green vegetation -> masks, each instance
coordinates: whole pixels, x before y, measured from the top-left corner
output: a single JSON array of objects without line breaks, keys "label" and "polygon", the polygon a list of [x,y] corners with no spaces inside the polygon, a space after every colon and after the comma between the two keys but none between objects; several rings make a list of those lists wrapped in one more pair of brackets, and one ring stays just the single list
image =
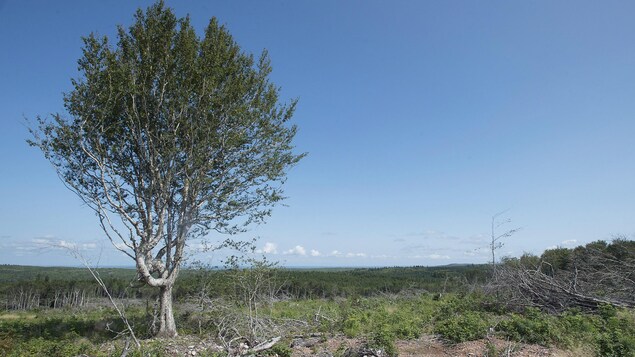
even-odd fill
[{"label": "green vegetation", "polygon": [[[396,294],[406,291],[418,292],[422,291],[435,292],[466,292],[470,286],[478,286],[485,282],[488,272],[488,267],[479,265],[467,265],[463,266],[345,269],[279,269],[275,275],[275,285],[279,287],[279,295],[295,298],[330,298],[354,296],[371,296],[380,293]],[[12,265],[0,265],[0,308],[13,309],[73,306],[82,304],[63,303],[63,297],[71,298],[70,294],[75,292],[84,298],[84,304],[91,300],[104,297],[104,293],[95,283],[89,272],[83,268],[18,266]],[[191,296],[198,295],[207,284],[214,287],[205,293],[210,297],[228,296],[234,289],[232,273],[226,270],[212,270],[186,269],[180,273],[180,279],[176,282],[173,294],[176,301],[183,301]],[[155,300],[157,292],[135,280],[136,274],[135,269],[113,268],[101,268],[97,270],[113,296],[123,299]]]},{"label": "green vegetation", "polygon": [[[236,346],[232,339],[238,334],[252,343],[270,338],[270,330],[283,336],[282,340],[264,353],[288,357],[291,353],[289,336],[318,333],[326,339],[339,335],[361,339],[369,349],[380,349],[392,357],[397,354],[396,341],[416,339],[425,335],[435,335],[449,344],[494,337],[504,340],[558,347],[563,349],[593,351],[598,356],[635,356],[635,310],[600,303],[595,309],[571,306],[556,312],[547,305],[543,310],[530,304],[521,306],[502,303],[499,296],[486,289],[489,266],[469,266],[347,269],[275,269],[185,270],[175,290],[175,313],[180,335],[215,339],[222,347],[224,341],[230,349]],[[120,356],[126,337],[117,335],[125,329],[116,312],[101,300],[96,286],[82,269],[6,266],[0,266],[0,298],[5,308],[0,314],[0,356],[61,356],[85,354],[92,356]],[[156,312],[156,292],[135,284],[133,269],[99,269],[100,273],[114,290],[125,296],[126,313],[137,334],[143,341],[141,349],[130,351],[130,356],[175,355],[166,352],[166,341],[152,340],[152,322]],[[34,308],[16,307],[9,303],[18,293],[28,290],[37,291],[42,302],[49,298],[48,292],[65,293],[79,289],[91,290],[93,295],[84,306],[64,305],[54,308],[48,303],[37,303]],[[499,271],[522,267],[549,259],[553,276],[566,269],[575,253],[579,263],[583,257],[581,250],[549,250],[541,257],[526,256],[516,260],[507,260]],[[221,356],[217,350],[199,350],[200,355]],[[488,348],[495,352],[496,346],[488,342]]]}]

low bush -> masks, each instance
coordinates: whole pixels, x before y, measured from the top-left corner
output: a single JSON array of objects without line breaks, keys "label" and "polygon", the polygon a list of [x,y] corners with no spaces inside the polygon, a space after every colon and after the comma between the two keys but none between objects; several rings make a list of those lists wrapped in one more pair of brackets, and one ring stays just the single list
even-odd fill
[{"label": "low bush", "polygon": [[96,352],[96,348],[93,344],[86,340],[49,340],[40,337],[19,343],[10,351],[5,355],[8,357],[29,356],[38,357],[75,356],[83,354],[90,355],[94,355]]},{"label": "low bush", "polygon": [[505,335],[513,340],[527,343],[540,344],[546,346],[562,340],[562,336],[559,335],[560,329],[553,316],[542,313],[536,309],[531,308],[526,310],[523,314],[512,313],[510,318],[504,320],[499,323],[498,327]]},{"label": "low bush", "polygon": [[598,356],[605,356],[620,357],[635,356],[635,320],[632,311],[626,310],[619,310],[607,305],[600,308],[600,318],[598,322],[598,327],[599,333],[596,338],[596,349]]},{"label": "low bush", "polygon": [[393,357],[398,355],[397,350],[395,344],[395,335],[388,330],[384,328],[380,328],[372,334],[369,344],[370,348],[382,350],[387,355]]},{"label": "low bush", "polygon": [[487,335],[490,324],[490,320],[484,313],[469,311],[459,314],[455,314],[437,321],[434,327],[434,332],[440,335],[445,339],[451,342],[456,343],[480,339],[485,337]]}]

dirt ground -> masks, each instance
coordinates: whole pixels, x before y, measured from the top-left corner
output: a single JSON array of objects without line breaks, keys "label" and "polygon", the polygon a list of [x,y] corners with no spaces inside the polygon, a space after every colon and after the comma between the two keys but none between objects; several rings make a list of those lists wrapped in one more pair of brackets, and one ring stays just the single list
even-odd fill
[{"label": "dirt ground", "polygon": [[[495,356],[524,357],[593,357],[593,351],[576,350],[572,351],[567,351],[536,345],[525,344],[493,338],[467,342],[454,345],[445,344],[435,336],[427,335],[415,340],[402,340],[395,342],[399,357],[488,357]],[[363,345],[363,341],[342,336],[296,338],[291,343],[292,357],[332,357],[337,354],[341,356],[344,351]],[[190,356],[207,355],[214,351],[220,351],[220,347],[211,340],[202,339],[192,336],[180,336],[164,345],[164,354],[171,356]]]},{"label": "dirt ground", "polygon": [[[592,354],[587,355],[581,351],[570,352],[541,346],[516,343],[494,338],[472,341],[454,345],[445,344],[434,336],[426,335],[418,339],[397,341],[396,346],[400,357],[420,357],[425,356],[436,357],[465,356],[463,357],[498,356],[530,357],[534,356],[577,357],[592,356]],[[312,346],[294,347],[292,357],[307,357],[311,356],[330,357],[337,351],[341,351],[348,347],[359,345],[362,341],[341,337],[335,337],[323,342],[319,342]]]}]

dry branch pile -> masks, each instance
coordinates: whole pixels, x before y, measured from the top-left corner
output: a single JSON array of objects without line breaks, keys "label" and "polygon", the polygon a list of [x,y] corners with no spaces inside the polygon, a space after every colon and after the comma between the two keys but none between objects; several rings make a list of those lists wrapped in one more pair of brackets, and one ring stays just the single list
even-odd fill
[{"label": "dry branch pile", "polygon": [[488,288],[492,292],[508,307],[519,308],[530,306],[553,311],[562,311],[568,308],[576,307],[586,310],[593,310],[604,304],[622,307],[635,307],[635,242],[622,239],[617,239],[610,243],[599,241],[572,249],[562,248],[548,250],[540,257],[525,255],[520,258],[506,259],[498,268]]}]

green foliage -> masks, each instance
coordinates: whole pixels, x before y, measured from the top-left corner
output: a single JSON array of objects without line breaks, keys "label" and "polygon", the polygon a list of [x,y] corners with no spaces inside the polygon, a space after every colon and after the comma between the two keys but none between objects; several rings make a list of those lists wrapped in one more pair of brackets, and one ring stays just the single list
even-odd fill
[{"label": "green foliage", "polygon": [[570,267],[571,261],[571,250],[566,248],[555,248],[553,249],[549,249],[544,251],[541,257],[543,262],[548,263],[548,267],[544,267],[546,274],[552,274],[556,271],[561,270],[566,270]]},{"label": "green foliage", "polygon": [[535,343],[544,345],[548,345],[553,342],[558,342],[561,336],[558,335],[559,330],[554,317],[543,313],[536,309],[528,308],[523,315],[517,314],[512,314],[510,318],[500,322],[498,329],[503,332],[511,339],[528,343]]},{"label": "green foliage", "polygon": [[513,314],[499,323],[498,330],[508,338],[521,342],[542,344],[548,346],[555,345],[565,348],[591,343],[596,350],[598,356],[632,356],[635,351],[635,324],[631,315],[619,316],[620,311],[609,305],[602,306],[598,315],[586,314],[576,310],[570,310],[558,315],[551,315],[535,309],[528,309],[522,314]]},{"label": "green foliage", "polygon": [[[44,310],[36,313],[30,312],[11,313],[10,315],[4,315],[0,313],[0,355],[20,355],[21,351],[30,351],[24,355],[49,356],[72,356],[84,353],[95,356],[96,345],[113,339],[117,335],[106,328],[107,324],[113,331],[123,331],[123,326],[115,311],[101,308],[97,309],[72,311],[68,310]],[[133,323],[143,326],[143,315],[139,309],[130,308],[127,312],[130,319]],[[141,333],[140,337],[147,337],[150,335]]]},{"label": "green foliage", "polygon": [[447,340],[451,342],[456,343],[478,339],[482,338],[486,336],[490,327],[494,325],[494,318],[493,313],[501,313],[498,310],[490,311],[490,305],[484,296],[477,294],[464,295],[466,296],[450,295],[439,300],[439,310],[435,317],[433,332],[440,335]]},{"label": "green foliage", "polygon": [[380,293],[397,293],[407,290],[434,292],[462,292],[466,290],[466,282],[473,283],[484,283],[487,276],[487,266],[481,265],[467,265],[465,266],[439,267],[403,267],[336,270],[287,270],[283,276],[285,283],[282,288],[286,295],[302,298],[326,298],[360,296],[371,296]]},{"label": "green foliage", "polygon": [[376,349],[380,349],[384,351],[388,356],[396,357],[398,354],[395,344],[395,336],[388,328],[383,327],[376,330],[371,336],[369,347]]},{"label": "green foliage", "polygon": [[292,353],[292,349],[286,344],[281,343],[277,343],[268,350],[266,352],[267,355],[270,356],[287,357],[291,357]]},{"label": "green foliage", "polygon": [[155,357],[163,357],[168,355],[165,351],[164,341],[160,340],[155,340],[157,341],[153,341],[147,342],[142,344],[141,348],[137,349],[135,348],[131,350],[130,357],[146,357],[150,356]]},{"label": "green foliage", "polygon": [[488,339],[485,344],[486,350],[485,356],[499,356],[499,352],[495,344],[493,343]]},{"label": "green foliage", "polygon": [[378,331],[382,331],[399,339],[411,339],[418,338],[431,322],[437,309],[436,304],[428,295],[419,297],[389,299],[381,298],[365,298],[346,302],[340,305],[342,320],[342,330],[347,336],[352,337],[372,335]]},{"label": "green foliage", "polygon": [[[473,266],[429,267],[404,267],[361,269],[278,269],[271,284],[278,286],[278,295],[303,299],[332,298],[359,296],[371,296],[381,293],[396,294],[406,292],[422,294],[440,292],[464,292],[466,288],[465,282],[483,282],[487,274],[487,266],[483,265]],[[88,299],[103,298],[104,294],[87,271],[82,268],[32,267],[26,266],[0,265],[0,300],[8,299],[20,289],[31,292],[39,297],[38,307],[51,307],[55,294],[71,292],[76,289],[83,291]],[[222,270],[199,266],[182,270],[173,290],[175,301],[183,300],[191,296],[198,295],[203,291],[210,297],[225,297],[235,293],[235,285],[232,281],[238,270]],[[158,294],[154,289],[140,284],[131,284],[136,275],[135,269],[101,269],[97,269],[112,295],[121,298],[134,298],[154,301]]]},{"label": "green foliage", "polygon": [[587,341],[592,340],[594,336],[598,333],[597,326],[598,317],[595,315],[582,313],[580,310],[573,309],[556,316],[555,322],[557,325],[557,333],[559,340],[553,341],[553,343],[565,348],[580,345],[582,341]]},{"label": "green foliage", "polygon": [[620,357],[635,356],[635,323],[632,311],[618,311],[612,307],[604,306],[601,313],[601,318],[598,324],[599,332],[596,339],[597,352],[598,356],[609,356]]},{"label": "green foliage", "polygon": [[466,311],[459,314],[455,314],[445,318],[442,317],[434,326],[434,332],[451,342],[456,343],[480,339],[485,337],[490,326],[489,320],[485,314],[471,311]]},{"label": "green foliage", "polygon": [[19,343],[5,356],[10,357],[27,356],[50,357],[60,357],[75,356],[83,354],[91,355],[95,353],[96,349],[89,341],[82,340],[78,341],[68,340],[53,340],[42,338],[40,337]]},{"label": "green foliage", "polygon": [[[369,346],[392,353],[396,340],[414,339],[424,334],[434,333],[453,343],[483,338],[492,326],[498,337],[520,342],[535,343],[563,348],[582,347],[586,350],[595,350],[598,356],[634,356],[635,347],[635,314],[632,310],[618,309],[609,305],[603,305],[593,314],[579,310],[569,310],[559,314],[552,314],[536,309],[527,309],[513,314],[494,304],[483,294],[413,294],[407,289],[400,295],[367,296],[352,293],[346,298],[287,299],[269,302],[259,306],[259,314],[268,320],[284,323],[285,319],[305,322],[307,327],[297,333],[321,331],[327,335],[341,333],[367,341]],[[92,356],[104,356],[99,344],[113,339],[114,334],[104,328],[106,322],[116,332],[124,329],[114,310],[104,307],[89,309],[43,309],[25,312],[0,312],[0,355],[19,356],[19,351],[27,351],[35,355],[55,355],[87,353]],[[179,310],[177,305],[176,316],[182,335],[190,334],[217,335],[212,322],[223,316],[190,308]],[[127,307],[126,312],[141,339],[151,335],[145,326],[152,307],[141,305]],[[146,341],[136,355],[159,355],[166,350],[160,343]],[[363,279],[380,281],[390,276],[383,270],[362,270],[354,273]],[[210,271],[211,284],[221,283],[238,272]],[[284,270],[279,274],[283,274],[311,277],[312,271]],[[197,273],[185,270],[182,282],[197,282]],[[332,276],[348,279],[352,270],[328,271]],[[285,345],[275,346],[277,355],[283,355],[289,351]],[[233,307],[239,314],[249,307],[242,303]],[[391,268],[397,274],[409,275],[410,271]],[[419,272],[424,275],[432,272],[420,267]],[[57,279],[49,279],[48,283],[55,285]],[[318,277],[327,271],[318,271]],[[495,346],[489,346],[491,353]]]},{"label": "green foliage", "polygon": [[[234,220],[246,217],[247,223],[262,221],[270,212],[271,205],[282,198],[280,185],[270,183],[283,182],[286,170],[303,156],[292,154],[292,141],[297,128],[289,123],[295,108],[295,100],[287,105],[279,102],[279,88],[269,81],[272,66],[265,50],[257,60],[242,50],[225,27],[215,18],[211,19],[202,37],[197,35],[188,17],[179,18],[159,0],[145,11],[137,10],[133,24],[127,29],[119,27],[114,47],[108,38],[91,34],[84,39],[83,56],[78,62],[80,76],[72,81],[73,89],[63,97],[67,115],[55,114],[53,119],[39,119],[39,128],[33,128],[31,144],[38,147],[57,169],[65,183],[103,217],[107,209],[120,215],[124,224],[143,223],[143,228],[135,225],[137,235],[167,234],[171,240],[203,235],[211,229],[232,233],[242,229]],[[158,243],[149,239],[141,241],[152,248]],[[141,238],[124,236],[123,241]],[[186,225],[176,230],[177,223]]]}]

